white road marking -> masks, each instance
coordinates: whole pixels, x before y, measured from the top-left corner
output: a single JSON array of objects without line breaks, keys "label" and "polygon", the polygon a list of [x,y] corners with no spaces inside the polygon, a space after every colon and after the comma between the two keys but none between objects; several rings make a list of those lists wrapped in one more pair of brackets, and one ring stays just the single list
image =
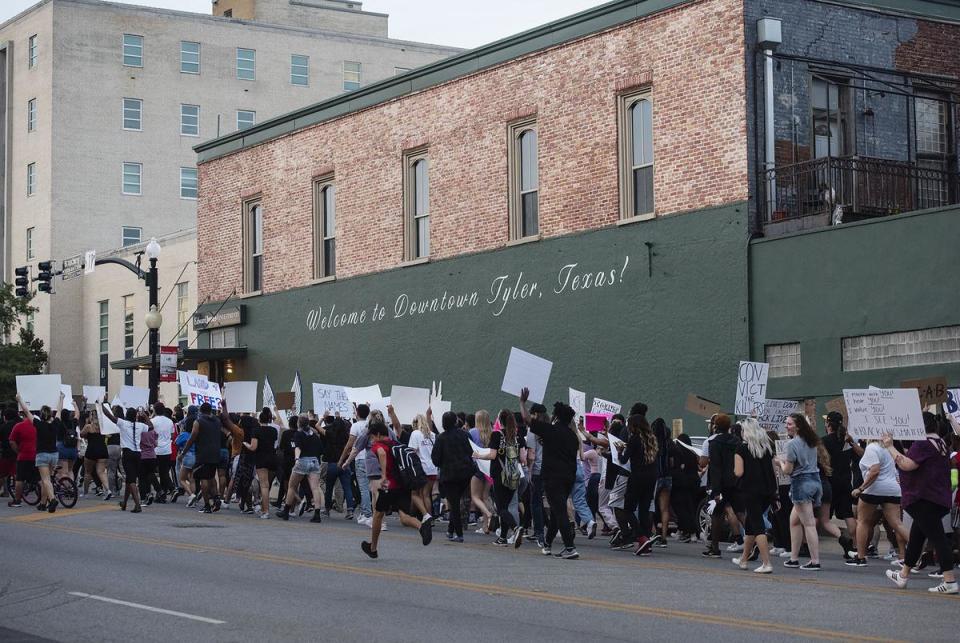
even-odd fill
[{"label": "white road marking", "polygon": [[69,595],[135,608],[162,614],[213,624],[224,624],[225,621],[213,619],[201,616],[159,608],[147,605],[120,600],[101,596],[78,592],[69,592]]}]

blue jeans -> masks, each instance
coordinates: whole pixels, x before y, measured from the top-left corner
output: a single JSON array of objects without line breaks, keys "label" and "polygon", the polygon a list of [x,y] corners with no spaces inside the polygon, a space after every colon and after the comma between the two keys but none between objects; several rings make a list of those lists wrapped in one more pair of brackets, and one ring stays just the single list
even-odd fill
[{"label": "blue jeans", "polygon": [[586,497],[586,485],[582,463],[578,461],[576,475],[571,498],[576,514],[581,523],[587,524],[594,519],[587,502]]},{"label": "blue jeans", "polygon": [[327,469],[325,479],[325,509],[330,510],[332,505],[335,482],[339,479],[343,490],[344,498],[350,513],[352,513],[355,507],[352,490],[351,477],[351,468],[347,466],[341,469],[336,463],[332,462],[327,464]]},{"label": "blue jeans", "polygon": [[361,513],[364,517],[368,517],[372,516],[371,505],[371,497],[369,489],[369,482],[366,470],[365,455],[361,452],[354,462],[356,476],[360,492],[360,497]]},{"label": "blue jeans", "polygon": [[532,474],[531,479],[532,490],[531,493],[531,510],[533,522],[534,536],[539,539],[543,539],[544,535],[543,493],[543,484],[541,474]]}]

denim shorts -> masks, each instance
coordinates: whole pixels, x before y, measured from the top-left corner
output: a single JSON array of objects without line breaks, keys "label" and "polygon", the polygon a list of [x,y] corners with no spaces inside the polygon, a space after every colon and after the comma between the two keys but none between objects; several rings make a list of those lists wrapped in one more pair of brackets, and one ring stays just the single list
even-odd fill
[{"label": "denim shorts", "polygon": [[191,470],[195,468],[196,462],[196,456],[194,452],[189,452],[184,454],[181,465],[184,468]]},{"label": "denim shorts", "polygon": [[791,500],[794,504],[805,503],[813,503],[814,506],[820,506],[823,492],[819,476],[818,474],[802,474],[791,478],[790,496]]},{"label": "denim shorts", "polygon": [[52,452],[47,453],[43,452],[38,452],[35,457],[35,466],[39,467],[42,466],[49,466],[51,471],[57,466],[59,459],[58,453]]},{"label": "denim shorts", "polygon": [[58,452],[60,459],[67,460],[74,460],[78,459],[78,449],[75,447],[67,447],[62,443],[58,441],[57,446]]},{"label": "denim shorts", "polygon": [[318,458],[314,457],[300,457],[295,463],[292,472],[300,475],[319,474],[320,472],[320,464]]},{"label": "denim shorts", "polygon": [[667,476],[665,477],[661,477],[657,479],[656,487],[656,491],[655,495],[659,495],[660,491],[665,490],[670,491],[672,488],[672,476]]}]

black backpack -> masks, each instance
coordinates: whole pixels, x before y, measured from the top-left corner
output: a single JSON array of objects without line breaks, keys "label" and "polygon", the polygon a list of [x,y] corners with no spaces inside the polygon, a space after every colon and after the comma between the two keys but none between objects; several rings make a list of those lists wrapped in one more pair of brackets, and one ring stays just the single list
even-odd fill
[{"label": "black backpack", "polygon": [[427,477],[422,466],[418,453],[404,444],[398,443],[391,446],[391,451],[398,480],[403,487],[408,490],[416,490],[421,488],[427,483]]}]

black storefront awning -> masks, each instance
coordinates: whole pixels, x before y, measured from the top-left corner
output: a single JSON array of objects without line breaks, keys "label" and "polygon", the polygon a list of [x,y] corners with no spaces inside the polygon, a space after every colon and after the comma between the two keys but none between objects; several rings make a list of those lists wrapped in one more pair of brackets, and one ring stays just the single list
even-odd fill
[{"label": "black storefront awning", "polygon": [[[210,348],[182,349],[178,351],[178,367],[182,367],[194,365],[200,362],[245,358],[247,351],[247,347],[234,347],[232,348]],[[151,357],[147,355],[116,361],[110,363],[111,368],[117,370],[126,370],[149,369],[151,365]]]}]

